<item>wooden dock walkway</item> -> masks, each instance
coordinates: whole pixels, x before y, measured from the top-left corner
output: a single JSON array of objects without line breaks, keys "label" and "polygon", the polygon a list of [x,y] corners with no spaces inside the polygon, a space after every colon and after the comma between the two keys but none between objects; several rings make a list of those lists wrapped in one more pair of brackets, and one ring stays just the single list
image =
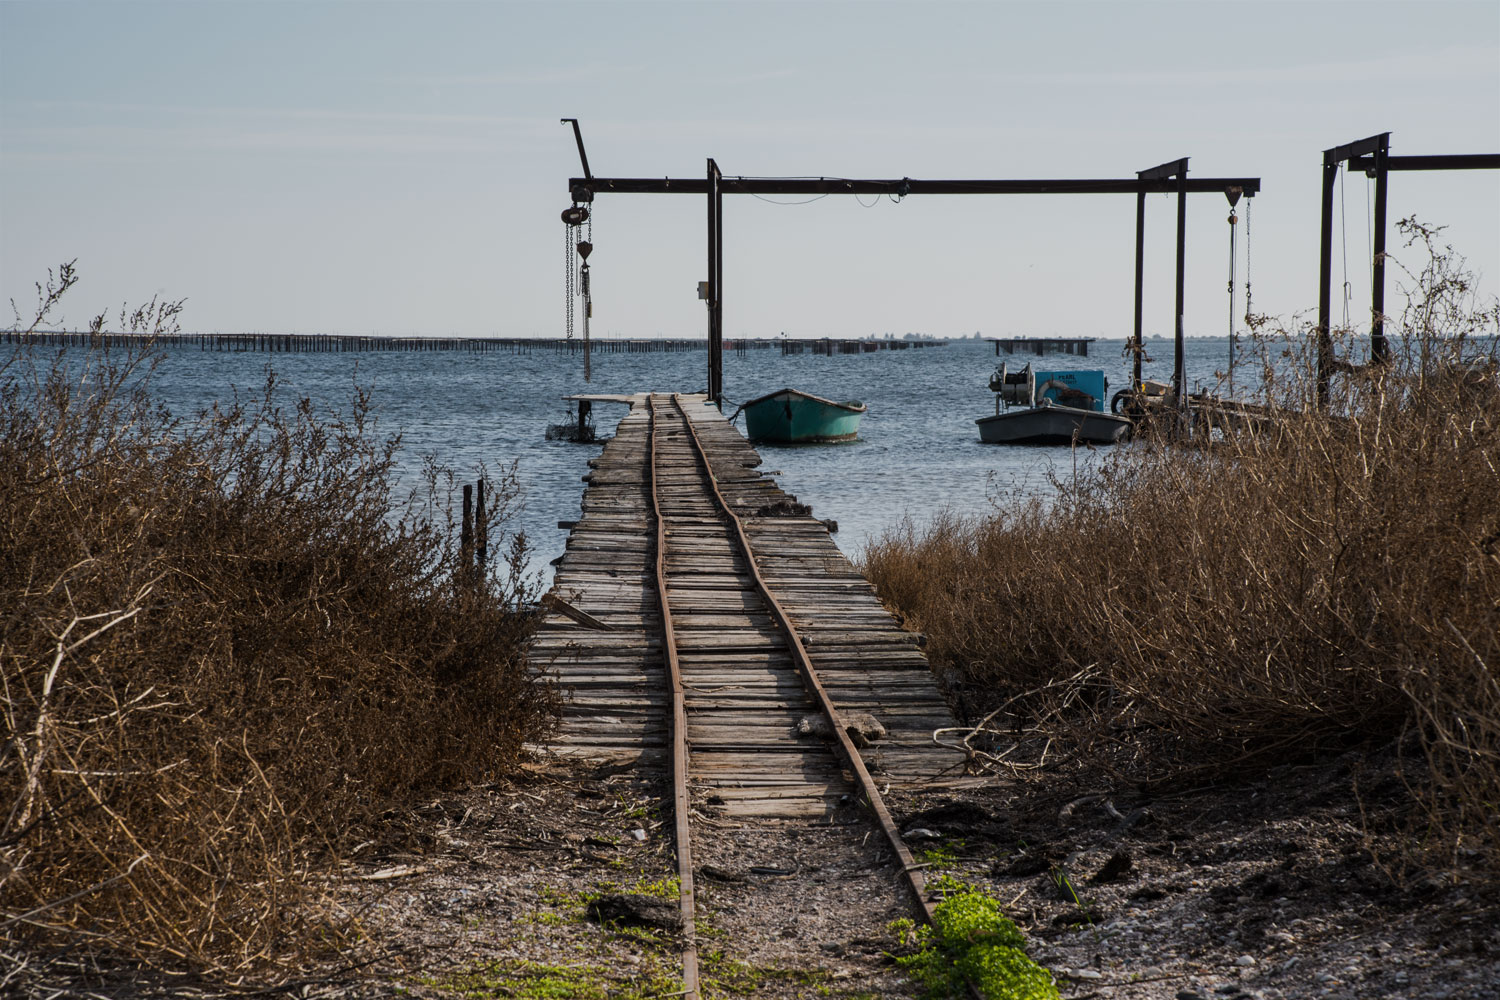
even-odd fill
[{"label": "wooden dock walkway", "polygon": [[968,785],[963,752],[934,741],[934,729],[956,725],[913,635],[900,629],[818,520],[799,510],[771,478],[756,471],[761,458],[702,395],[680,396],[680,411],[665,397],[639,394],[592,466],[581,510],[556,573],[552,605],[531,650],[533,668],[553,675],[568,697],[552,750],[560,754],[635,763],[644,769],[670,768],[672,702],[657,590],[651,447],[653,408],[657,413],[656,493],[665,534],[666,585],[684,692],[692,809],[707,815],[819,818],[853,806],[856,787],[825,726],[817,733],[818,702],[801,673],[736,541],[734,523],[720,512],[684,422],[690,420],[722,498],[742,523],[767,589],[793,625],[822,685],[846,724],[869,714],[886,730],[858,751],[873,780],[886,789],[919,789]]},{"label": "wooden dock walkway", "polygon": [[1087,357],[1089,353],[1089,346],[1097,338],[1087,337],[1062,338],[1058,337],[1012,337],[1008,338],[991,338],[995,344],[995,352],[998,357],[1003,350],[1005,354],[1028,353],[1039,355],[1054,353],[1074,354]]}]

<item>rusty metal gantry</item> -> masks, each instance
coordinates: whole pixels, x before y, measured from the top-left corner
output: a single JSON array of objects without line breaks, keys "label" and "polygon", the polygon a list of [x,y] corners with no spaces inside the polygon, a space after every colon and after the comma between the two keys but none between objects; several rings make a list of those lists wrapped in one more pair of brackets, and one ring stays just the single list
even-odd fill
[{"label": "rusty metal gantry", "polygon": [[1136,177],[1116,179],[946,180],[896,179],[725,177],[712,157],[707,160],[706,178],[602,178],[591,175],[577,119],[562,119],[572,125],[585,176],[569,179],[569,193],[575,205],[591,202],[598,193],[695,194],[707,195],[708,249],[707,307],[709,312],[708,397],[722,409],[722,250],[723,246],[722,201],[724,194],[777,195],[888,195],[897,199],[916,194],[947,195],[1042,194],[1136,194],[1137,206],[1134,328],[1130,346],[1134,356],[1133,378],[1136,385],[1141,381],[1144,255],[1145,196],[1152,192],[1177,194],[1174,387],[1179,403],[1186,398],[1183,362],[1186,195],[1190,193],[1230,194],[1235,188],[1248,198],[1260,192],[1260,178],[1188,178],[1188,158],[1177,159],[1137,173]]},{"label": "rusty metal gantry", "polygon": [[1387,360],[1388,348],[1384,333],[1384,308],[1388,173],[1392,171],[1438,171],[1500,168],[1500,154],[1413,155],[1390,156],[1390,131],[1357,141],[1325,150],[1323,156],[1321,202],[1319,311],[1316,331],[1318,351],[1317,390],[1319,406],[1326,406],[1329,398],[1331,378],[1334,367],[1330,312],[1332,256],[1333,196],[1340,166],[1346,162],[1349,170],[1360,170],[1375,179],[1371,288],[1371,361],[1378,364]]}]

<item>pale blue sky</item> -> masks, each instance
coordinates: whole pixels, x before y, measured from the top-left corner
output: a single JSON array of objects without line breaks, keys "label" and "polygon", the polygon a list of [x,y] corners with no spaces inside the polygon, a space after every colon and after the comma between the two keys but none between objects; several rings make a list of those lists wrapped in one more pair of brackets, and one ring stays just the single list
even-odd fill
[{"label": "pale blue sky", "polygon": [[[1500,4],[1446,2],[1054,3],[28,3],[0,0],[0,294],[26,309],[47,267],[77,256],[83,279],[63,314],[68,324],[156,293],[188,299],[183,325],[194,330],[462,335],[560,335],[566,179],[580,172],[571,134],[558,118],[579,117],[596,175],[702,176],[708,155],[728,174],[951,178],[1118,177],[1187,154],[1195,176],[1260,175],[1265,190],[1252,209],[1252,273],[1257,311],[1288,315],[1315,306],[1320,150],[1389,129],[1396,154],[1500,152]],[[867,207],[841,196],[791,208],[740,196],[727,199],[725,321],[728,335],[852,335],[891,332],[1126,335],[1131,319],[1133,196],[921,197]],[[602,196],[595,206],[595,333],[702,336],[703,199],[689,196]],[[1500,175],[1394,175],[1390,212],[1444,225],[1494,295],[1500,270]],[[1188,333],[1218,335],[1228,328],[1226,202],[1202,194],[1189,200]],[[1161,195],[1149,200],[1148,332],[1171,333],[1173,202]],[[1354,175],[1342,190],[1355,318],[1367,302],[1367,181]]]}]

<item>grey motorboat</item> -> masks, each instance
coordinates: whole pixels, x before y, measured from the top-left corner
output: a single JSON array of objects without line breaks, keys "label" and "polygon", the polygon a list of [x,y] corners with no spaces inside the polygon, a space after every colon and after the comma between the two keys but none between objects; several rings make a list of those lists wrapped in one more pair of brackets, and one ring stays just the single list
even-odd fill
[{"label": "grey motorboat", "polygon": [[996,393],[996,414],[976,419],[982,442],[1002,444],[1070,444],[1076,442],[1111,444],[1128,438],[1132,428],[1130,417],[1105,411],[1103,403],[1108,386],[1103,371],[1079,370],[1033,371],[1029,363],[1020,371],[1011,373],[1003,363],[990,378],[990,389]]}]

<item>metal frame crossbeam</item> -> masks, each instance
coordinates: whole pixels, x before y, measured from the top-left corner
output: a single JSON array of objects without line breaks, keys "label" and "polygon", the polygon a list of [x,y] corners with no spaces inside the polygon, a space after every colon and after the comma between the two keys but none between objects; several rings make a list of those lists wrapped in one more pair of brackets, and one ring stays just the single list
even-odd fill
[{"label": "metal frame crossbeam", "polygon": [[915,179],[911,178],[865,179],[828,177],[725,177],[711,157],[704,179],[594,177],[589,169],[577,119],[561,119],[573,127],[584,175],[569,179],[569,191],[574,204],[591,202],[598,193],[707,195],[708,258],[707,303],[709,314],[708,397],[722,409],[722,327],[723,232],[722,199],[725,194],[774,195],[887,195],[899,199],[911,195],[1086,194],[1136,194],[1137,200],[1135,319],[1132,341],[1134,385],[1141,382],[1145,199],[1148,193],[1176,193],[1178,197],[1176,255],[1174,386],[1180,406],[1185,399],[1183,340],[1186,194],[1193,193],[1228,193],[1235,188],[1249,198],[1260,192],[1260,177],[1188,178],[1188,158],[1181,158],[1138,172],[1135,178],[1093,179]]},{"label": "metal frame crossbeam", "polygon": [[1316,333],[1318,349],[1317,396],[1320,407],[1328,404],[1333,370],[1337,367],[1333,354],[1331,322],[1333,194],[1340,166],[1347,162],[1347,169],[1362,171],[1376,181],[1371,266],[1371,358],[1373,363],[1384,363],[1389,353],[1384,331],[1385,270],[1388,188],[1388,174],[1393,171],[1436,171],[1482,169],[1500,169],[1500,154],[1467,154],[1390,156],[1390,131],[1325,150],[1323,159],[1320,237],[1319,309]]}]

